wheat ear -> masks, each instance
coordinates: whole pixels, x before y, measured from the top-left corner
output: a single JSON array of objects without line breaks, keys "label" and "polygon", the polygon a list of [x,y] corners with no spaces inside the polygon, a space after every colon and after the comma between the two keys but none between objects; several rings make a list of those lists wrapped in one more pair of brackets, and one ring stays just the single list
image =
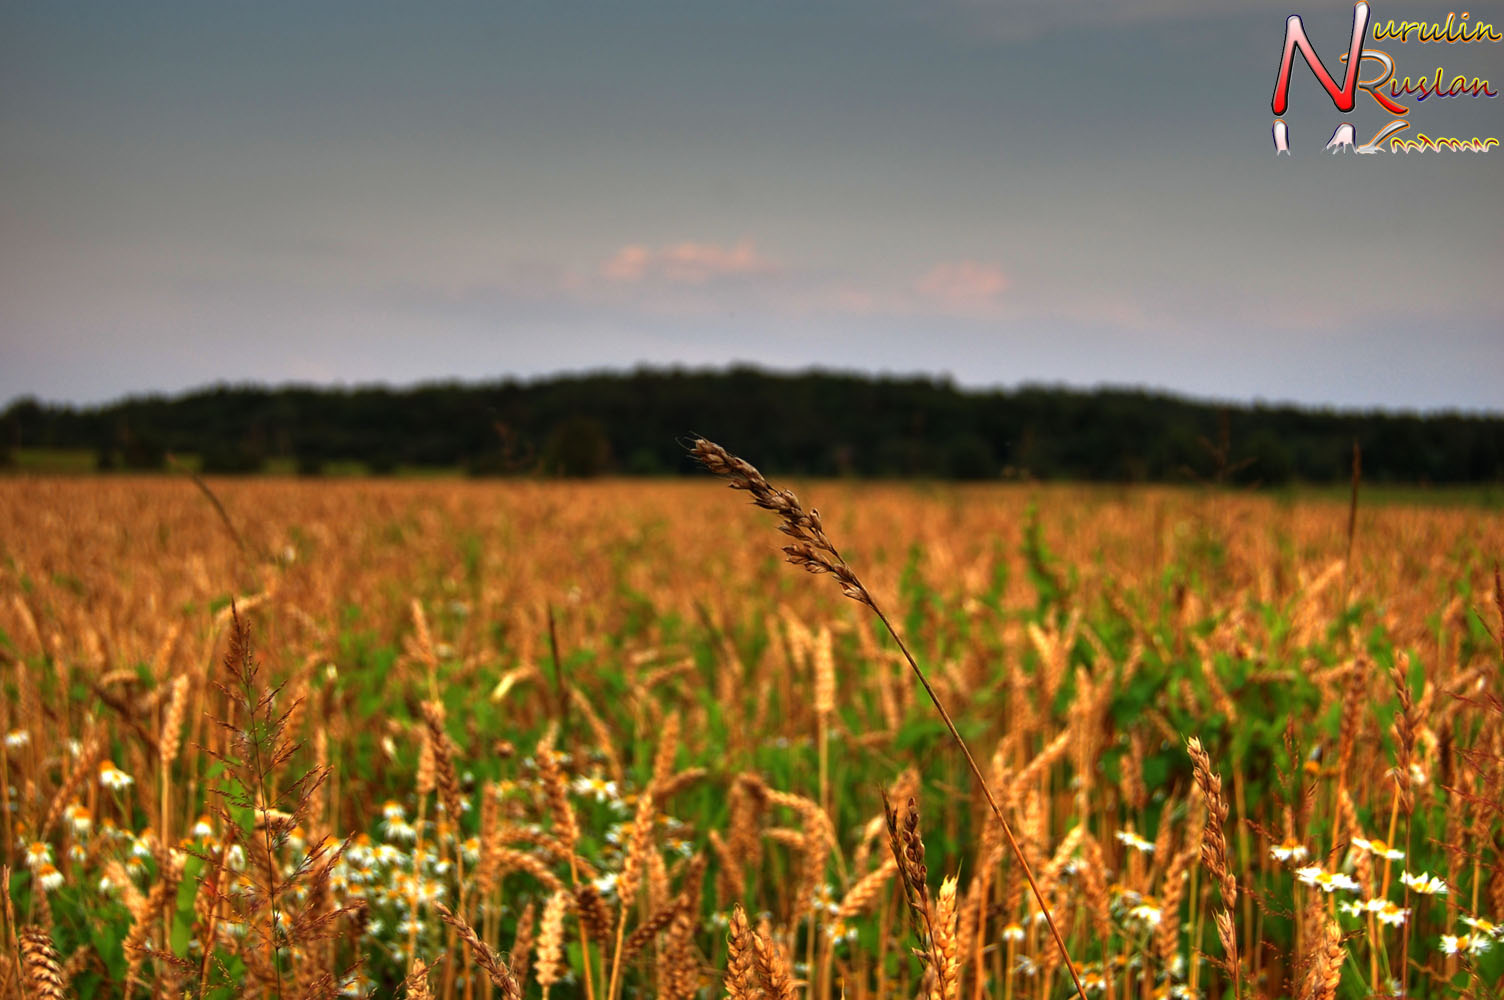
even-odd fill
[{"label": "wheat ear", "polygon": [[20,944],[23,961],[24,980],[31,995],[42,1000],[62,1000],[67,995],[58,955],[48,931],[38,926],[28,926],[20,932]]},{"label": "wheat ear", "polygon": [[485,972],[493,985],[499,989],[504,1000],[522,1000],[523,992],[521,986],[513,973],[479,936],[469,923],[440,902],[435,904],[442,920],[454,929],[471,953],[475,961]]}]

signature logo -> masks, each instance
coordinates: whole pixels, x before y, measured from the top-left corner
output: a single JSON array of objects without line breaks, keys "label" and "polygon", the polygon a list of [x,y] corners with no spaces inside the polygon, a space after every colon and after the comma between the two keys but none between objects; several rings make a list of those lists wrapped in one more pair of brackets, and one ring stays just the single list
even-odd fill
[{"label": "signature logo", "polygon": [[[1417,105],[1429,99],[1492,98],[1499,96],[1487,79],[1461,74],[1448,75],[1443,66],[1414,79],[1408,75],[1398,80],[1395,60],[1385,51],[1367,45],[1372,14],[1368,2],[1355,3],[1352,30],[1347,51],[1337,58],[1345,67],[1340,86],[1317,52],[1298,13],[1287,18],[1282,54],[1271,103],[1275,119],[1271,128],[1276,155],[1291,155],[1289,127],[1282,117],[1289,107],[1291,79],[1298,53],[1338,111],[1346,116],[1357,108],[1360,92],[1369,96],[1391,119],[1366,142],[1357,145],[1354,125],[1348,120],[1338,124],[1325,148],[1335,153],[1350,150],[1356,153],[1449,151],[1484,152],[1499,145],[1498,138],[1431,137],[1417,129],[1412,137],[1399,134],[1412,128],[1411,108],[1399,99],[1412,100]],[[1405,21],[1373,22],[1373,41],[1393,40],[1401,44],[1455,44],[1500,42],[1504,37],[1491,23],[1471,20],[1470,12],[1449,13],[1445,23]]]}]

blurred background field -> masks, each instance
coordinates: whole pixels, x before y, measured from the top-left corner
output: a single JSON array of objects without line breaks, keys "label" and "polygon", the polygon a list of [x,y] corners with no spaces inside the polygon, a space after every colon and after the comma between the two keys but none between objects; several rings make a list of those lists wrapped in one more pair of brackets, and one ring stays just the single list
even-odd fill
[{"label": "blurred background field", "polygon": [[[729,921],[741,903],[810,996],[907,996],[935,988],[893,888],[879,789],[917,801],[932,881],[959,874],[962,996],[1059,996],[1070,987],[963,766],[890,643],[838,588],[782,564],[770,519],[710,480],[209,480],[225,516],[185,477],[18,477],[0,481],[0,615],[11,924],[46,927],[73,989],[297,995],[394,991],[427,961],[433,992],[475,997],[493,986],[435,907],[447,904],[520,973],[528,995],[604,996],[619,946],[621,995],[720,995]],[[1242,982],[1248,996],[1300,995],[1333,926],[1341,929],[1341,994],[1357,997],[1402,981],[1416,995],[1488,994],[1504,950],[1489,928],[1501,914],[1499,642],[1494,573],[1504,525],[1489,503],[1359,505],[1349,566],[1347,499],[1184,488],[792,482],[905,635],[996,784],[1091,991],[1113,996],[1230,995],[1211,915],[1219,897],[1199,858],[1206,806],[1192,787],[1186,737],[1201,739],[1226,785]],[[257,679],[294,748],[252,793],[229,765],[259,701],[224,668],[233,599],[250,632]],[[1309,865],[1355,886],[1329,894],[1296,873]],[[1444,896],[1411,890],[1401,874],[1435,876]],[[274,844],[250,802],[279,810]],[[1384,842],[1406,853],[1392,862],[1355,845]],[[316,789],[292,784],[308,768],[329,769]]]}]

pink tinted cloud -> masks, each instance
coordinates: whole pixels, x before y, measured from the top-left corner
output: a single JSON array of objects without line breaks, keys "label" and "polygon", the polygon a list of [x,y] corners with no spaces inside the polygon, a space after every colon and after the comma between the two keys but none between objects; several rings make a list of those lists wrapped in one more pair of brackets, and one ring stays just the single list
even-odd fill
[{"label": "pink tinted cloud", "polygon": [[999,306],[1003,294],[1011,284],[1008,275],[997,265],[980,261],[962,260],[936,264],[917,281],[915,288],[920,296],[946,309],[963,312],[985,311]]},{"label": "pink tinted cloud", "polygon": [[655,280],[678,284],[700,285],[720,278],[766,274],[776,271],[775,264],[759,252],[750,240],[742,240],[729,246],[688,241],[657,248],[634,244],[622,247],[602,265],[602,274],[610,280],[627,283],[636,283]]}]

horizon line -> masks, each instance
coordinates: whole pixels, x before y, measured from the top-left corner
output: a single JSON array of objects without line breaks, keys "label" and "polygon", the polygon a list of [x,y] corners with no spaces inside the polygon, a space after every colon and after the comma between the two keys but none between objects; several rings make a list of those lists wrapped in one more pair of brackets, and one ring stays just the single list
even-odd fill
[{"label": "horizon line", "polygon": [[447,376],[408,380],[378,379],[354,381],[289,378],[279,381],[223,378],[175,389],[130,390],[101,401],[43,399],[33,393],[20,393],[5,401],[2,413],[28,402],[44,407],[85,412],[152,400],[173,401],[220,390],[283,391],[299,389],[351,393],[369,391],[412,392],[439,387],[482,388],[499,385],[537,386],[560,381],[657,375],[724,376],[744,372],[777,379],[817,377],[850,378],[875,383],[926,382],[971,397],[1041,390],[1088,395],[1135,393],[1197,405],[1249,410],[1282,409],[1347,416],[1444,417],[1504,419],[1504,408],[1358,406],[1263,397],[1232,398],[1143,383],[1024,378],[1014,382],[965,383],[949,371],[867,369],[817,364],[785,367],[735,360],[718,364],[668,363],[641,363],[630,366],[596,366],[558,369],[534,373],[500,373],[481,377]]}]

